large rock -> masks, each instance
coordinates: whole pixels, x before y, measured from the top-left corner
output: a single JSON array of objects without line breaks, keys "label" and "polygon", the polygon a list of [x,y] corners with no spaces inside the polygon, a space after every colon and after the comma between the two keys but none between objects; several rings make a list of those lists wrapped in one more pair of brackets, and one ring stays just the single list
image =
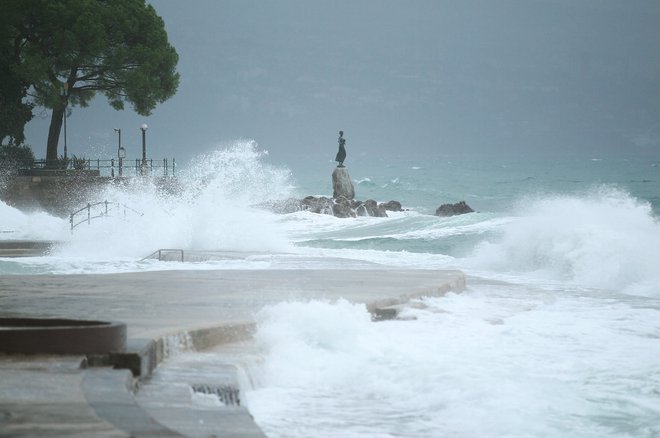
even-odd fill
[{"label": "large rock", "polygon": [[332,173],[333,191],[333,198],[337,199],[341,197],[351,200],[355,198],[355,190],[350,176],[346,167],[341,168],[337,167]]},{"label": "large rock", "polygon": [[356,217],[356,214],[351,207],[351,201],[344,197],[340,197],[336,199],[335,198],[332,210],[335,217],[341,218]]},{"label": "large rock", "polygon": [[304,210],[313,212],[313,213],[333,215],[333,200],[326,197],[320,197],[308,196],[301,201],[301,209]]},{"label": "large rock", "polygon": [[275,213],[282,214],[294,213],[300,211],[307,211],[319,214],[333,215],[340,218],[353,218],[359,216],[384,217],[388,217],[387,212],[384,206],[393,203],[400,205],[399,201],[391,201],[387,203],[378,204],[375,200],[370,199],[365,201],[354,200],[350,200],[344,197],[335,198],[308,196],[303,199],[290,198],[285,200],[271,201],[257,205],[257,207],[267,209]]},{"label": "large rock", "polygon": [[398,212],[402,211],[402,206],[400,202],[393,200],[390,201],[386,203],[382,203],[378,206],[385,210],[390,211]]},{"label": "large rock", "polygon": [[445,217],[469,213],[474,212],[472,208],[467,205],[465,201],[461,201],[454,204],[444,204],[437,208],[435,214],[436,216]]},{"label": "large rock", "polygon": [[370,199],[366,201],[365,200],[364,205],[365,209],[368,216],[379,217],[388,217],[386,212],[382,205],[378,205],[378,203],[374,200]]}]

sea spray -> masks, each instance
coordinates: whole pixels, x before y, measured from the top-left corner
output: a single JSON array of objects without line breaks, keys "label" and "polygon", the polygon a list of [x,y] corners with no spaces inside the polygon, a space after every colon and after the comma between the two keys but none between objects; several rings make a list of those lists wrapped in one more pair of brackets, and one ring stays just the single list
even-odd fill
[{"label": "sea spray", "polygon": [[475,281],[466,293],[420,300],[401,315],[408,320],[372,323],[363,306],[341,302],[282,303],[265,309],[258,316],[257,343],[264,357],[250,370],[259,377],[246,395],[247,405],[258,424],[272,437],[314,437],[553,436],[652,436],[660,432],[656,419],[660,411],[655,403],[658,378],[656,367],[658,309],[646,305],[643,298],[620,299],[621,295],[584,294],[581,290],[560,290]]},{"label": "sea spray", "polygon": [[194,158],[188,168],[184,173],[183,179],[189,182],[190,186],[187,190],[187,196],[193,195],[197,192],[207,192],[224,200],[239,202],[246,205],[255,204],[269,200],[285,198],[290,195],[291,185],[291,173],[289,169],[276,167],[263,162],[269,152],[258,149],[258,144],[252,140],[241,140],[225,148],[202,154]]},{"label": "sea spray", "polygon": [[0,239],[5,240],[59,240],[68,231],[69,225],[67,220],[55,217],[41,211],[27,212],[23,212],[0,201]]},{"label": "sea spray", "polygon": [[60,255],[100,257],[143,257],[159,248],[179,248],[189,250],[281,251],[288,248],[288,242],[279,229],[274,215],[252,206],[270,199],[285,197],[291,187],[289,171],[264,164],[265,151],[260,151],[254,141],[240,141],[226,148],[197,157],[185,171],[181,172],[178,178],[180,189],[177,193],[163,192],[150,178],[138,178],[121,185],[109,185],[99,197],[110,202],[128,206],[139,214],[131,214],[127,217],[114,217],[85,226],[78,227],[60,251]]},{"label": "sea spray", "polygon": [[512,273],[526,273],[550,280],[567,281],[586,287],[623,290],[632,293],[660,296],[660,271],[656,262],[660,259],[660,226],[648,203],[637,200],[625,192],[614,188],[600,187],[580,196],[547,196],[537,199],[527,199],[515,214],[516,218],[501,227],[500,238],[491,238],[478,245],[471,258],[466,259],[467,265],[473,268]]},{"label": "sea spray", "polygon": [[[363,336],[370,329],[371,317],[364,305],[350,303],[343,299],[334,304],[325,301],[295,302],[285,302],[267,307],[258,313],[256,317],[259,327],[259,332],[255,339],[257,346],[271,354],[272,358],[265,369],[262,378],[272,383],[303,386],[315,382],[320,371],[328,378],[328,384],[334,381],[334,376],[343,380],[345,370],[338,370],[335,365],[323,359],[329,355],[346,354],[346,361],[361,360],[351,354],[358,350],[363,350],[368,347]],[[305,360],[309,374],[291,373],[290,361]]]}]

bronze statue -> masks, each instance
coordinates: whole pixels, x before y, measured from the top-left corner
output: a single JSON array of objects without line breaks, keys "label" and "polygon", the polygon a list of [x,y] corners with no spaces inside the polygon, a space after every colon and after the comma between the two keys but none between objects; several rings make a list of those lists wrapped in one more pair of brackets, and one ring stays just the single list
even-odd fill
[{"label": "bronze statue", "polygon": [[346,157],[345,143],[345,139],[343,137],[343,131],[339,131],[339,140],[338,138],[339,145],[339,149],[336,156],[335,160],[339,163],[337,167],[341,168],[345,167],[343,163]]}]

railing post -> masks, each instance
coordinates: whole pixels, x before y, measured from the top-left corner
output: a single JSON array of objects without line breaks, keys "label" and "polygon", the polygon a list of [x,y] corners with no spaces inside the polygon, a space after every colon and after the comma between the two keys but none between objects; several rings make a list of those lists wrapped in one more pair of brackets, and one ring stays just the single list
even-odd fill
[{"label": "railing post", "polygon": [[89,226],[91,223],[91,206],[89,202],[87,205],[88,224]]},{"label": "railing post", "polygon": [[119,177],[122,177],[122,173],[123,161],[121,157],[119,157],[118,160],[118,173]]},{"label": "railing post", "polygon": [[172,176],[176,175],[175,174],[175,158],[173,158],[172,163]]},{"label": "railing post", "polygon": [[115,167],[114,158],[112,158],[111,161],[111,177],[114,178],[115,174]]},{"label": "railing post", "polygon": [[168,174],[168,165],[167,160],[165,157],[163,160],[164,176],[167,176]]},{"label": "railing post", "polygon": [[105,216],[108,216],[108,202],[107,200],[103,202],[105,202]]},{"label": "railing post", "polygon": [[70,219],[71,233],[73,233],[74,224],[73,223],[74,219],[74,215],[72,212],[70,215]]}]

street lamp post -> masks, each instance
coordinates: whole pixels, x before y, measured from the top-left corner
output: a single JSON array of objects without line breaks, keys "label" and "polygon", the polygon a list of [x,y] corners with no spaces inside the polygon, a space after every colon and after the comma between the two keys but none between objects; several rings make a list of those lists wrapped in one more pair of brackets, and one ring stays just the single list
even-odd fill
[{"label": "street lamp post", "polygon": [[125,158],[125,150],[121,145],[121,129],[119,128],[114,128],[114,131],[118,133],[118,164],[119,174],[120,178],[122,176],[123,166],[122,160]]},{"label": "street lamp post", "polygon": [[148,124],[142,124],[140,130],[141,128],[142,134],[142,163],[143,173],[146,168],[147,163],[146,152],[146,132],[148,128]]},{"label": "street lamp post", "polygon": [[67,151],[67,119],[68,97],[68,91],[69,85],[66,81],[63,84],[63,95],[65,100],[64,121],[64,162],[66,165],[68,156]]}]

